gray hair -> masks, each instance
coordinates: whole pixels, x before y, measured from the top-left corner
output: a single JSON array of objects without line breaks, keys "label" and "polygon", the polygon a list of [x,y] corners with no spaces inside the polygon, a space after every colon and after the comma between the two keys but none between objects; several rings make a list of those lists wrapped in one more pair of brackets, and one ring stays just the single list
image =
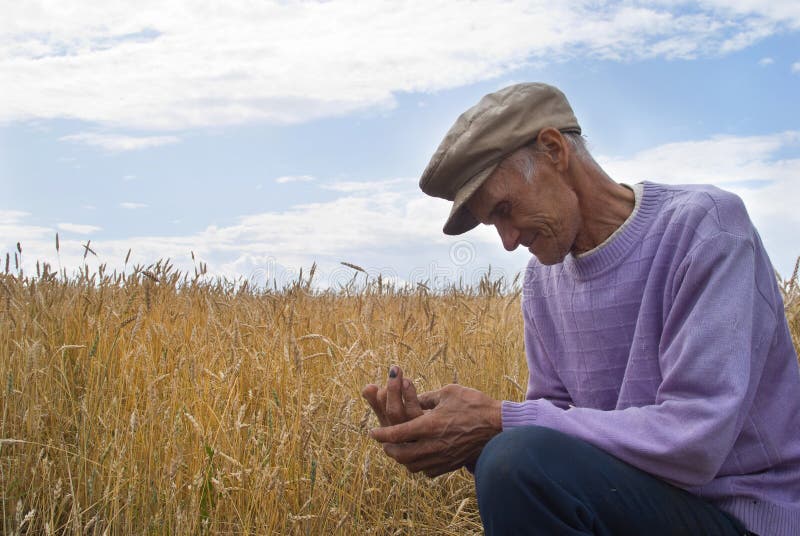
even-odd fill
[{"label": "gray hair", "polygon": [[[526,182],[531,182],[535,169],[535,154],[544,152],[538,145],[538,140],[522,148],[527,150],[512,153],[514,157],[509,159],[509,165],[513,166],[524,178]],[[594,161],[586,146],[586,141],[583,135],[572,132],[562,133],[569,143],[576,157],[587,162],[594,162]]]}]

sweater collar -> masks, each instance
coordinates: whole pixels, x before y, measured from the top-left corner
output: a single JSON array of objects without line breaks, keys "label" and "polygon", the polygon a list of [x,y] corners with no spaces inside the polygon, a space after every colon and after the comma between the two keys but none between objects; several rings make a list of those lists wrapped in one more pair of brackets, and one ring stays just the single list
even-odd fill
[{"label": "sweater collar", "polygon": [[619,264],[629,253],[634,246],[641,241],[650,225],[660,204],[661,190],[657,184],[644,180],[641,201],[637,200],[638,206],[615,234],[606,242],[596,248],[577,257],[570,253],[563,261],[564,268],[577,279],[590,279]]}]

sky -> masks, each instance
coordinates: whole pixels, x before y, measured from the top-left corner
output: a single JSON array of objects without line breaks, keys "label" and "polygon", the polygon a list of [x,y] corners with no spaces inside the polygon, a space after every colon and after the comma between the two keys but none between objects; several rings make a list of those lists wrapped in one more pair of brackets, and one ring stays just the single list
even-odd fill
[{"label": "sky", "polygon": [[778,273],[790,277],[800,245],[800,1],[776,0],[497,2],[478,0],[279,2],[101,1],[60,2],[0,0],[0,267],[22,245],[21,266],[30,275],[39,259],[73,274],[79,267],[125,269],[169,258],[179,269],[194,271],[195,262],[205,262],[210,275],[280,286],[317,263],[316,284],[322,289],[346,284],[355,273],[343,261],[400,283],[475,283],[487,270],[513,278],[528,262],[528,251],[505,252],[495,231],[484,226],[456,238],[441,233],[450,203],[423,195],[416,183],[449,126],[484,95],[513,83],[535,81],[557,85],[569,98],[593,155],[614,180],[630,184],[644,180],[675,184],[709,183],[738,194],[743,200]]}]

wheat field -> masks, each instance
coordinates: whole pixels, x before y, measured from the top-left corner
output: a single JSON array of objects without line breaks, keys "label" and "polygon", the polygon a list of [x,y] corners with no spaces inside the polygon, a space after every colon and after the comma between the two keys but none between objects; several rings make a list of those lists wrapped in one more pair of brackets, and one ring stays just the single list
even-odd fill
[{"label": "wheat field", "polygon": [[[402,289],[354,270],[353,282],[334,291],[315,291],[312,272],[281,288],[258,289],[242,284],[179,273],[166,261],[125,274],[84,271],[70,278],[37,264],[37,274],[0,273],[0,375],[3,393],[0,420],[0,486],[4,534],[477,534],[482,532],[471,477],[463,470],[434,479],[409,474],[389,459],[365,433],[378,424],[359,395],[363,385],[384,382],[389,365],[399,363],[421,392],[455,381],[485,391],[495,398],[523,399],[526,380],[518,281],[484,279],[475,287],[432,292],[425,285]],[[791,279],[780,281],[795,345],[800,341],[800,292],[796,270]]]}]

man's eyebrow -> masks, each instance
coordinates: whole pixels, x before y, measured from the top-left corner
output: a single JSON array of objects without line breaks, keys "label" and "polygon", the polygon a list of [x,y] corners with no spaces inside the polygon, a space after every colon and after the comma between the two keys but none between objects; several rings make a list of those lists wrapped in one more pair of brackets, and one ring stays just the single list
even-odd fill
[{"label": "man's eyebrow", "polygon": [[487,219],[488,217],[487,221],[491,221],[492,217],[498,214],[501,206],[505,201],[504,199],[499,199],[501,200],[496,201],[488,214]]},{"label": "man's eyebrow", "polygon": [[[473,212],[473,216],[479,223],[484,225],[488,225],[492,215],[492,212],[490,212],[486,215],[478,213],[478,211],[471,211]],[[493,207],[492,211],[495,209]]]}]

